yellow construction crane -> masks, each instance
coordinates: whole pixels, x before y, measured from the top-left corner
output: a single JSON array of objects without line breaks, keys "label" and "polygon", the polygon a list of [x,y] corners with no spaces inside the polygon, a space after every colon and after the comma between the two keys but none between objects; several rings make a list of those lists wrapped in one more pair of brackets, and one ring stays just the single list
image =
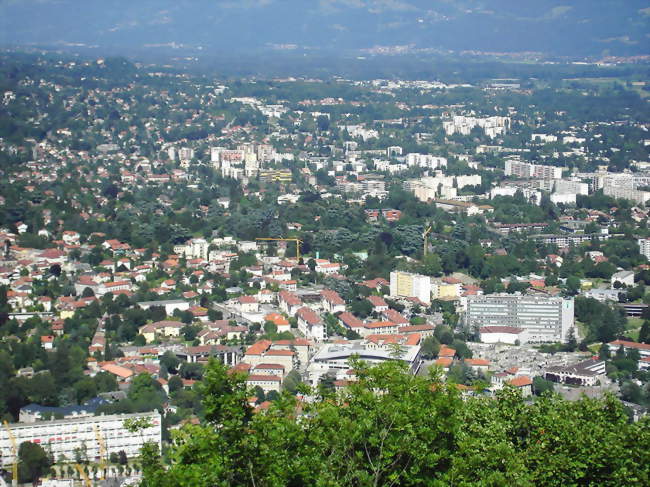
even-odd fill
[{"label": "yellow construction crane", "polygon": [[428,226],[430,227],[426,228],[422,235],[423,239],[423,256],[426,256],[428,253],[428,241],[427,237],[432,230],[432,226]]},{"label": "yellow construction crane", "polygon": [[105,443],[98,425],[95,425],[95,434],[96,438],[99,448],[100,462],[99,460],[100,474],[100,480],[104,480],[106,471],[106,461],[107,451]]},{"label": "yellow construction crane", "polygon": [[75,467],[79,474],[81,479],[83,479],[84,485],[86,487],[92,487],[92,483],[90,479],[86,473],[83,467],[79,464],[75,464]]},{"label": "yellow construction crane", "polygon": [[12,446],[12,452],[14,457],[13,461],[12,470],[12,487],[17,487],[18,483],[18,447],[15,438],[7,421],[4,421],[4,426],[7,432],[10,441]]},{"label": "yellow construction crane", "polygon": [[302,240],[295,238],[256,238],[256,240],[261,241],[286,241],[295,242],[296,244],[296,256],[299,261],[300,257],[300,246],[302,242]]}]

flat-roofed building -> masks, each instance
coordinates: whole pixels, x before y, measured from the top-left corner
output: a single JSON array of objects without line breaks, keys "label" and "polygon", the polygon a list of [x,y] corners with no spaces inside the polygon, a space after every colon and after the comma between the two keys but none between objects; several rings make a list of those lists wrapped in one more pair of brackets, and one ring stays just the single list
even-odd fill
[{"label": "flat-roofed building", "polygon": [[[40,421],[24,424],[9,424],[8,427],[15,438],[16,443],[30,442],[38,444],[50,452],[56,460],[62,456],[72,461],[75,457],[75,451],[82,448],[86,450],[88,457],[91,461],[100,457],[99,446],[97,442],[97,431],[103,437],[107,455],[116,454],[123,450],[129,458],[140,455],[140,449],[145,442],[153,442],[160,447],[162,435],[160,414],[155,411],[146,413],[107,415],[48,421]],[[13,462],[12,444],[5,428],[0,430],[0,458],[4,466]],[[125,428],[124,422],[130,419],[145,419],[149,421],[149,426],[139,431],[131,432]]]},{"label": "flat-roofed building", "polygon": [[472,296],[467,297],[467,307],[466,320],[471,329],[479,330],[484,327],[504,326],[525,329],[528,335],[527,341],[532,343],[549,342],[564,342],[568,337],[569,331],[574,325],[574,304],[573,299],[565,299],[561,297],[531,296],[502,294],[490,294],[492,295]]},{"label": "flat-roofed building", "polygon": [[430,277],[412,273],[397,271],[390,272],[390,295],[394,297],[417,297],[421,301],[428,304],[431,303],[431,281]]},{"label": "flat-roofed building", "polygon": [[576,364],[565,366],[554,366],[548,367],[545,371],[545,379],[555,382],[572,385],[587,386],[593,386],[601,379],[605,377],[606,373],[606,369],[605,362],[601,360],[595,360],[591,358]]}]

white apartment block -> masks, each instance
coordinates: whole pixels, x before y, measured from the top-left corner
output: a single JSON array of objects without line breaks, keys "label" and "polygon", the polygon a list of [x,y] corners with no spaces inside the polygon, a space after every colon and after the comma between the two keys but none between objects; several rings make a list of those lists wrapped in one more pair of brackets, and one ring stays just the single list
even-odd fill
[{"label": "white apartment block", "polygon": [[193,159],[195,155],[195,151],[191,148],[184,147],[179,150],[179,158],[181,162],[185,161],[189,161]]},{"label": "white apartment block", "polygon": [[574,205],[576,204],[576,193],[552,193],[550,196],[550,200],[555,204]]},{"label": "white apartment block", "polygon": [[644,255],[650,262],[650,238],[647,238],[643,239],[638,239],[638,243],[640,250],[641,255]]},{"label": "white apartment block", "polygon": [[491,138],[504,134],[510,129],[511,121],[510,117],[501,117],[497,116],[482,118],[459,116],[454,116],[452,120],[443,121],[443,128],[447,135],[459,134],[462,135],[469,135],[474,127],[478,127],[483,130],[486,135]]},{"label": "white apartment block", "polygon": [[541,204],[541,200],[542,194],[541,192],[531,188],[525,188],[514,186],[501,186],[499,187],[491,188],[490,195],[491,200],[497,196],[508,196],[513,197],[519,190],[526,200],[538,206]]},{"label": "white apartment block", "polygon": [[204,260],[208,260],[208,254],[209,244],[205,239],[201,238],[192,239],[184,244],[176,245],[174,247],[174,253],[176,254],[185,256],[188,259],[194,259],[199,258]]},{"label": "white apartment block", "polygon": [[513,160],[507,160],[505,163],[505,175],[521,178],[552,179],[562,179],[562,168],[553,166],[539,165]]},{"label": "white apartment block", "polygon": [[548,143],[552,143],[557,142],[558,139],[556,135],[544,134],[536,133],[531,135],[531,140],[535,142]]},{"label": "white apartment block", "polygon": [[[138,456],[141,448],[145,442],[153,442],[161,447],[161,415],[157,412],[129,414],[94,416],[90,417],[38,422],[25,424],[17,423],[8,425],[18,446],[24,442],[30,442],[38,444],[51,452],[54,458],[58,460],[61,455],[70,461],[74,461],[76,448],[86,449],[88,460],[93,461],[100,458],[100,450],[97,440],[97,431],[104,440],[107,455],[123,450],[129,458]],[[7,432],[3,427],[0,431],[0,458],[4,466],[13,462],[12,445]],[[123,426],[126,419],[148,419],[151,426],[137,432],[131,433]]]},{"label": "white apartment block", "polygon": [[572,193],[578,195],[588,195],[589,189],[589,184],[578,181],[558,179],[554,181],[553,187],[555,192],[559,193],[564,194]]},{"label": "white apartment block", "polygon": [[482,184],[482,179],[480,175],[445,176],[439,172],[435,176],[425,177],[419,179],[409,180],[405,181],[403,185],[406,190],[411,192],[420,200],[425,202],[436,198],[453,199],[457,197],[457,190],[467,186],[476,186]]},{"label": "white apartment block", "polygon": [[379,137],[379,131],[372,129],[367,129],[360,125],[349,125],[341,127],[348,132],[350,136],[355,138],[360,137],[365,141],[370,139]]},{"label": "white apartment block", "polygon": [[466,320],[471,329],[494,326],[505,326],[525,329],[528,334],[528,342],[536,343],[543,342],[562,342],[567,339],[569,331],[574,325],[574,304],[573,299],[566,299],[559,297],[547,297],[500,294],[478,296],[469,296],[467,300],[467,307]]},{"label": "white apartment block", "polygon": [[603,188],[603,193],[608,196],[619,199],[627,199],[639,204],[646,204],[650,199],[650,192],[634,189],[630,187],[606,185]]},{"label": "white apartment block", "polygon": [[394,271],[390,273],[390,295],[394,297],[415,297],[427,304],[431,303],[431,294],[432,290],[430,277],[417,274],[398,271]]},{"label": "white apartment block", "polygon": [[433,170],[446,167],[448,162],[446,158],[432,155],[428,154],[410,153],[406,157],[406,163],[408,167],[414,167],[414,166],[426,168],[433,169]]}]

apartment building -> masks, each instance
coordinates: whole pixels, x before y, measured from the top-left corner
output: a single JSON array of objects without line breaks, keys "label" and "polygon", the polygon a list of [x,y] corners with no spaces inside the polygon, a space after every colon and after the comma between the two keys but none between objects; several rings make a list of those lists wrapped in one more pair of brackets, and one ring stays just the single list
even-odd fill
[{"label": "apartment building", "polygon": [[650,192],[634,189],[630,187],[621,186],[605,185],[603,188],[603,193],[608,196],[619,199],[627,199],[639,204],[644,204],[650,201]]},{"label": "apartment building", "polygon": [[[75,458],[75,449],[86,450],[90,462],[100,458],[100,451],[97,439],[98,432],[104,440],[107,455],[123,450],[128,457],[138,456],[142,445],[146,442],[153,442],[161,446],[161,415],[156,411],[147,413],[108,415],[86,417],[49,421],[40,421],[32,423],[8,424],[18,446],[24,442],[36,443],[50,451],[55,459],[59,459],[62,455],[72,462]],[[7,432],[3,427],[0,431],[0,458],[4,466],[13,462],[12,445]],[[138,432],[130,432],[124,427],[124,422],[130,419],[145,419],[149,421],[150,426]]]},{"label": "apartment building", "polygon": [[507,160],[505,163],[505,175],[521,178],[552,179],[562,179],[562,168],[560,167],[533,164],[514,160]]},{"label": "apartment building", "polygon": [[390,295],[396,297],[416,297],[421,301],[428,304],[431,302],[431,279],[427,276],[417,274],[398,271],[394,271],[390,273]]},{"label": "apartment building", "polygon": [[479,329],[483,327],[504,326],[525,329],[528,335],[527,341],[532,343],[547,342],[562,342],[567,339],[569,331],[574,325],[574,304],[573,299],[566,299],[559,297],[531,296],[500,294],[469,296],[467,300],[467,307],[466,320],[471,329]]},{"label": "apartment building", "polygon": [[640,238],[642,239],[638,239],[638,243],[640,250],[641,255],[644,255],[649,261],[650,259],[650,238]]}]

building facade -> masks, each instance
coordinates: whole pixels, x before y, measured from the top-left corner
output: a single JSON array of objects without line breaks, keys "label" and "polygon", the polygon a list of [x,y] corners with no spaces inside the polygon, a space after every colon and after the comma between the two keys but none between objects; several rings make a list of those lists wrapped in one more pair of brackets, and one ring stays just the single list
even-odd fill
[{"label": "building facade", "polygon": [[650,261],[650,239],[648,238],[640,238],[642,239],[638,239],[638,243],[640,250],[640,254],[643,255]]},{"label": "building facade", "polygon": [[415,297],[427,304],[431,303],[431,280],[428,276],[398,271],[394,271],[390,273],[390,295],[394,297]]},{"label": "building facade", "polygon": [[532,343],[549,342],[562,342],[566,340],[570,330],[574,325],[574,304],[573,299],[566,299],[559,297],[548,297],[499,294],[478,296],[469,296],[467,302],[466,322],[471,328],[477,330],[482,327],[505,326],[525,329],[527,333],[527,341]]},{"label": "building facade", "polygon": [[[8,424],[18,446],[24,442],[30,442],[38,444],[51,453],[57,461],[62,455],[70,461],[75,461],[75,450],[85,450],[89,461],[94,461],[100,458],[100,449],[97,439],[97,433],[101,434],[105,444],[107,455],[123,450],[129,458],[138,456],[141,448],[145,442],[153,442],[161,447],[161,415],[157,412],[143,413],[108,415],[20,424]],[[6,430],[0,429],[0,452],[2,464],[6,465],[13,462],[12,444]],[[131,433],[123,426],[126,419],[148,419],[150,426],[140,431]]]}]

